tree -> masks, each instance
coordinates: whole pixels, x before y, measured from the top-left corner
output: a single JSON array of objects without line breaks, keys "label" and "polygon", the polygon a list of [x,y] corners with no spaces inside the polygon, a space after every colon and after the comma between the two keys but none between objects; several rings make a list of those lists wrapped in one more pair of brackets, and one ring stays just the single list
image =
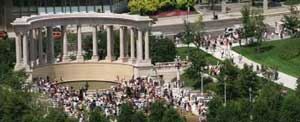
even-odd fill
[{"label": "tree", "polygon": [[184,23],[185,31],[183,35],[181,40],[182,40],[184,44],[188,45],[189,48],[190,44],[193,42],[193,33],[192,24],[190,23],[186,20],[184,20]]},{"label": "tree", "polygon": [[299,76],[296,82],[297,84],[296,90],[296,94],[300,96],[300,78]]},{"label": "tree", "polygon": [[155,102],[150,106],[150,109],[149,122],[162,122],[163,117],[164,115],[165,107],[163,102],[159,101]]},{"label": "tree", "polygon": [[291,35],[296,36],[293,34],[297,34],[296,33],[300,27],[300,21],[298,15],[299,17],[299,10],[298,12],[297,7],[293,6],[291,6],[290,9],[291,14],[289,15],[285,15],[282,20],[284,28],[288,30]]},{"label": "tree", "polygon": [[249,6],[244,6],[241,10],[242,17],[243,33],[243,37],[246,38],[246,42],[247,41],[249,37],[253,37],[254,33],[254,29],[253,25],[254,26],[251,22],[251,11]]},{"label": "tree", "polygon": [[151,38],[150,45],[150,54],[152,61],[153,64],[157,62],[169,62],[174,61],[176,54],[176,47],[175,45],[170,39],[166,38],[157,39],[155,38]]},{"label": "tree", "polygon": [[169,107],[164,113],[164,115],[161,122],[184,122],[185,120],[184,118],[180,116],[180,114],[176,111],[177,110],[172,107]]},{"label": "tree", "polygon": [[191,52],[189,56],[190,57],[189,59],[192,63],[190,67],[187,69],[185,74],[188,75],[186,76],[197,81],[201,78],[201,73],[199,72],[203,72],[203,68],[207,65],[207,61],[205,56],[199,51],[201,50],[195,50],[191,51]]},{"label": "tree", "polygon": [[95,109],[91,112],[90,111],[89,118],[89,122],[108,122],[110,121],[106,118],[105,117],[103,114],[103,113],[99,107],[98,107]]},{"label": "tree", "polygon": [[120,122],[133,122],[132,118],[133,119],[134,112],[133,108],[130,104],[126,103],[125,103],[121,105],[120,110],[120,114],[117,118],[117,121]]},{"label": "tree", "polygon": [[136,111],[132,117],[132,122],[147,122],[147,118],[143,111],[137,111],[137,113]]},{"label": "tree", "polygon": [[192,31],[193,40],[192,42],[197,48],[201,48],[200,47],[205,41],[204,37],[205,33],[204,27],[203,18],[202,16],[198,16],[198,17],[195,23],[193,23],[192,28],[193,33]]},{"label": "tree", "polygon": [[253,121],[266,122],[279,122],[280,113],[280,109],[282,105],[282,100],[283,98],[281,94],[281,89],[277,86],[273,85],[275,84],[267,83],[261,90],[256,99],[254,104],[253,117]]},{"label": "tree", "polygon": [[189,8],[190,6],[191,10],[196,3],[196,0],[176,0],[176,8],[179,9],[183,10],[187,10],[188,6]]},{"label": "tree", "polygon": [[144,15],[145,13],[143,8],[145,7],[145,3],[144,0],[130,0],[128,4],[129,10],[130,8],[130,13],[133,14],[137,14]]},{"label": "tree", "polygon": [[52,108],[44,119],[44,122],[68,122],[69,119],[68,116],[62,109]]},{"label": "tree", "polygon": [[181,40],[183,40],[183,43],[189,46],[192,42],[198,49],[205,40],[204,39],[204,33],[205,35],[204,28],[203,18],[202,16],[198,16],[198,17],[195,23],[189,23],[188,21],[184,20],[184,23],[185,31],[183,35]]},{"label": "tree", "polygon": [[254,12],[252,20],[254,24],[254,36],[257,40],[257,50],[258,54],[260,52],[260,48],[262,41],[263,37],[263,33],[266,29],[265,30],[265,25],[263,21],[264,21],[264,16],[260,14],[262,13],[258,11],[256,12]]},{"label": "tree", "polygon": [[[243,37],[247,39],[246,40],[247,42],[249,37],[250,38],[255,37],[257,41],[256,43],[257,45],[257,52],[261,51],[260,50],[260,46],[262,42],[263,37],[263,33],[266,29],[266,27],[263,21],[264,21],[264,16],[260,13],[262,13],[262,11],[257,9],[253,9],[251,10],[249,6],[244,6],[241,10],[242,17],[243,31]],[[252,38],[251,41],[252,42],[253,42]]]},{"label": "tree", "polygon": [[292,93],[285,97],[285,100],[284,98],[283,103],[281,109],[281,115],[280,122],[300,122],[300,95],[297,95],[293,93]]}]

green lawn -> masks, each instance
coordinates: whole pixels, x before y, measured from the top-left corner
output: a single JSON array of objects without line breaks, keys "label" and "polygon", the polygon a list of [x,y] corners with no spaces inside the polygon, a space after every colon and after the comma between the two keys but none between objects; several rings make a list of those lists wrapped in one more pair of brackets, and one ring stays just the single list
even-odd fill
[{"label": "green lawn", "polygon": [[186,47],[182,47],[180,48],[176,48],[177,55],[181,57],[181,59],[185,59],[185,58],[189,53],[190,52],[195,51],[193,50],[198,50],[198,52],[202,54],[206,57],[207,57],[208,62],[212,64],[217,64],[218,61],[221,61],[217,59],[211,55],[201,50],[196,48],[190,47],[190,49]]},{"label": "green lawn", "polygon": [[300,76],[300,38],[295,38],[297,39],[288,39],[277,41],[267,42],[263,42],[263,43],[260,49],[262,51],[259,53],[256,52],[256,46],[236,47],[232,49],[234,50],[246,57],[261,64],[263,64],[272,67],[276,67],[281,71],[293,76],[298,77]]}]

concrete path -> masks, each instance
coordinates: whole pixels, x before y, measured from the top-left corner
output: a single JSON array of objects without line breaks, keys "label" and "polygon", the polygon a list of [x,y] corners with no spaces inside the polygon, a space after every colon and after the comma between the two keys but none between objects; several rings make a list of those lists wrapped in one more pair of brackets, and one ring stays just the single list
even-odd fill
[{"label": "concrete path", "polygon": [[[238,68],[242,69],[244,64],[251,65],[253,65],[253,71],[255,71],[257,65],[261,66],[261,64],[259,64],[243,56],[242,55],[242,59],[240,62],[239,58],[241,55],[234,51],[230,49],[226,49],[226,48],[222,46],[218,46],[215,52],[208,50],[207,50],[202,47],[200,49],[212,55],[218,59],[220,60],[224,60],[228,57],[230,56],[233,57],[234,64],[238,66]],[[296,88],[296,82],[297,78],[294,77],[289,75],[282,72],[277,72],[279,73],[278,78],[278,80],[274,80],[272,81],[278,84],[281,84],[286,87],[295,90]],[[186,47],[186,45],[177,45],[177,47]],[[225,51],[224,56],[223,58],[221,53],[223,49],[224,53]],[[258,76],[263,77],[262,74],[257,74]],[[233,46],[238,46],[238,44],[234,44]]]}]

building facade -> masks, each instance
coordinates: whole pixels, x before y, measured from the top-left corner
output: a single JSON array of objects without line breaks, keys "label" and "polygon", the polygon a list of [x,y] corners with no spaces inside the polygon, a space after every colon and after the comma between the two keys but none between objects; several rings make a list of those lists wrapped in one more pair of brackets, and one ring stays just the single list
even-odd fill
[{"label": "building facade", "polygon": [[100,12],[98,13],[109,12],[118,13],[127,11],[127,8],[128,0],[0,0],[1,1],[0,8],[0,32],[1,30],[8,31],[12,31],[12,26],[9,24],[14,20],[22,16],[38,15],[43,14],[69,13],[82,12]]}]

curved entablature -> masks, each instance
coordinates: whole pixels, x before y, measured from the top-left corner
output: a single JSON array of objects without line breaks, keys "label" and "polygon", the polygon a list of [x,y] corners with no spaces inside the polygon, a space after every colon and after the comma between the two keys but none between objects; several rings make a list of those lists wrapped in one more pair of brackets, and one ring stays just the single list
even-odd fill
[{"label": "curved entablature", "polygon": [[148,28],[151,26],[152,20],[150,17],[146,16],[133,15],[125,14],[103,13],[98,13],[92,12],[94,13],[70,13],[50,14],[40,15],[24,16],[20,18],[17,18],[14,22],[10,23],[15,27],[15,31],[17,32],[21,32],[26,31],[32,28],[38,28],[43,26],[48,27],[48,26],[67,25],[100,25],[98,24],[105,25],[116,25],[129,26],[142,29],[143,30]]},{"label": "curved entablature", "polygon": [[[45,76],[49,76],[54,79],[63,78],[64,81],[92,80],[101,81],[113,81],[120,74],[127,74],[123,76],[130,79],[133,75],[136,77],[142,76],[146,70],[152,67],[151,60],[149,53],[149,38],[150,28],[152,21],[149,17],[143,16],[123,14],[105,13],[64,13],[58,14],[35,15],[16,19],[12,24],[14,26],[16,34],[16,62],[15,69],[17,70],[24,69],[29,72],[32,72],[33,77]],[[83,33],[90,33],[92,44],[89,48],[92,48],[92,55],[90,59],[84,57],[85,50],[83,48],[83,39],[85,38],[82,34],[82,26],[87,30]],[[106,39],[101,39],[101,41],[106,41],[106,54],[100,54],[98,48],[98,40],[99,40],[96,33],[106,31]],[[77,35],[77,48],[70,50],[70,45],[68,33],[72,33]],[[57,33],[60,35],[62,47],[60,51],[54,51],[55,46],[54,42]],[[115,48],[114,42],[119,41],[119,54],[118,56],[113,52]],[[119,31],[119,38],[117,41],[114,37],[114,32]],[[74,30],[74,24],[77,31],[67,31],[71,26]],[[74,52],[76,57],[72,58],[71,53],[74,57]],[[110,65],[113,69],[115,66],[115,70],[109,68]],[[132,72],[134,68],[136,72]],[[59,30],[54,30],[59,27]]]}]

